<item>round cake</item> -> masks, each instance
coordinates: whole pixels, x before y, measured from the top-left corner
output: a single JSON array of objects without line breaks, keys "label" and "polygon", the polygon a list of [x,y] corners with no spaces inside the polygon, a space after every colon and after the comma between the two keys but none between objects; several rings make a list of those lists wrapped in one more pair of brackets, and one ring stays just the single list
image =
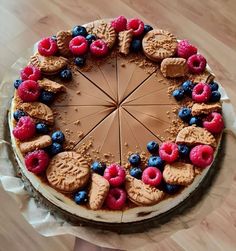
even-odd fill
[{"label": "round cake", "polygon": [[29,60],[29,64],[20,71],[20,78],[14,82],[15,90],[9,115],[9,123],[13,148],[23,178],[39,197],[48,202],[50,207],[70,218],[77,224],[92,225],[116,231],[130,228],[130,223],[139,225],[138,231],[142,231],[142,226],[151,221],[172,211],[200,187],[203,180],[208,176],[219,148],[224,124],[221,112],[219,85],[214,80],[214,76],[207,64],[205,57],[199,53],[196,47],[187,40],[179,40],[167,30],[156,29],[136,18],[127,20],[123,15],[111,20],[99,20],[83,25],[78,25],[67,31],[60,31],[51,37],[44,38],[37,43],[37,49]]}]

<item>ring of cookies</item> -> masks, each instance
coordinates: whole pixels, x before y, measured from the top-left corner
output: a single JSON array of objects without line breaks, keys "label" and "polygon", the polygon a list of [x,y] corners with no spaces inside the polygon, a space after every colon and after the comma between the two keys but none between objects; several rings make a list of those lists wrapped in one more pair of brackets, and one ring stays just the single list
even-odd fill
[{"label": "ring of cookies", "polygon": [[[29,64],[21,70],[19,79],[14,82],[15,90],[13,101],[12,122],[14,139],[18,148],[24,159],[24,164],[27,170],[43,180],[49,186],[68,197],[76,204],[91,210],[103,210],[120,211],[141,206],[152,206],[181,192],[193,182],[196,176],[201,175],[202,170],[210,167],[214,159],[224,126],[221,109],[219,86],[207,66],[206,60],[188,40],[178,41],[174,35],[167,31],[153,28],[137,18],[130,19],[120,16],[110,21],[99,20],[83,26],[79,25],[68,31],[60,31],[54,36],[44,38],[38,42],[37,51],[30,59]],[[105,123],[112,116],[117,116],[118,126],[111,129],[120,132],[119,149],[128,148],[131,143],[126,141],[124,121],[125,117],[131,117],[145,129],[145,144],[142,143],[141,149],[123,150],[118,154],[120,161],[116,159],[115,152],[103,152],[92,133],[88,141],[84,141],[96,128],[93,123],[105,124],[99,135],[106,131]],[[135,65],[134,72],[142,71],[143,77],[140,82],[134,83],[132,89],[124,89],[117,102],[112,87],[121,92],[122,78],[112,86],[106,87],[91,78],[90,74],[106,62],[107,71],[105,76],[108,81],[112,70],[117,73],[117,58],[121,58],[120,69],[124,71],[128,68],[124,62]],[[150,127],[143,118],[150,111],[146,109],[142,116],[138,117],[139,110],[135,111],[135,107],[141,107],[142,103],[133,103],[132,95],[149,96],[148,102],[142,107],[152,107],[156,113],[158,109],[152,102],[162,102],[161,98],[155,96],[155,90],[145,87],[147,80],[157,78],[161,85],[166,82],[158,91],[163,91],[163,122],[160,118],[155,120]],[[78,129],[86,117],[87,109],[92,109],[93,114],[105,112],[100,121],[89,121],[83,130]],[[168,118],[171,122],[162,130],[170,136],[163,137],[157,133],[159,123],[167,123]],[[74,109],[71,113],[85,113],[80,119],[72,120],[67,115],[66,109]],[[100,107],[106,107],[107,111],[93,109],[95,97]],[[119,107],[125,103],[129,106],[115,115],[114,109],[124,109]],[[90,88],[94,96],[84,95],[85,88]],[[171,106],[171,111],[164,107],[167,99],[171,99],[167,105]],[[76,78],[80,79],[74,88],[71,83]],[[72,140],[74,133],[80,139],[76,142]],[[115,60],[115,66],[107,62],[108,59]],[[110,146],[115,141],[110,140]]]}]

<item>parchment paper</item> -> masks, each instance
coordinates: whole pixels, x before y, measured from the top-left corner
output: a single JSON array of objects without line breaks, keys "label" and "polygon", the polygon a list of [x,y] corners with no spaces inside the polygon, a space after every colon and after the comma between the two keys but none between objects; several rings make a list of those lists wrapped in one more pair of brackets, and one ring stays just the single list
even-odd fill
[{"label": "parchment paper", "polygon": [[152,229],[145,233],[139,233],[126,235],[122,235],[106,231],[99,230],[87,227],[77,226],[73,226],[58,216],[53,214],[46,208],[42,205],[38,205],[28,194],[24,189],[24,185],[21,179],[15,176],[15,163],[8,136],[7,117],[7,113],[14,90],[13,81],[19,77],[19,70],[27,64],[29,58],[33,50],[32,47],[26,54],[15,63],[4,77],[0,86],[0,178],[2,185],[6,192],[10,194],[14,199],[20,211],[29,223],[41,234],[45,236],[53,236],[65,234],[70,234],[102,247],[115,248],[133,250],[144,250],[149,247],[155,247],[162,240],[179,230],[190,228],[201,221],[205,217],[220,205],[228,193],[231,185],[235,170],[234,165],[236,161],[236,157],[230,149],[236,149],[236,142],[235,138],[236,132],[236,119],[234,110],[226,93],[222,87],[219,88],[222,95],[223,105],[223,113],[226,124],[224,145],[222,149],[225,150],[220,153],[221,159],[218,163],[217,169],[218,173],[214,179],[212,185],[198,203],[188,210],[185,210],[184,213],[173,218],[168,222],[158,228]]}]

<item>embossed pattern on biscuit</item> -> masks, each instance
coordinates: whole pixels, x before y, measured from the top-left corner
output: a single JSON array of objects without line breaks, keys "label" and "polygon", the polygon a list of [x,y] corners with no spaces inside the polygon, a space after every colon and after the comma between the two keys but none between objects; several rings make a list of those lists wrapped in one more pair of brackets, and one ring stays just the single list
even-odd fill
[{"label": "embossed pattern on biscuit", "polygon": [[132,40],[133,34],[132,30],[127,30],[125,31],[119,32],[118,36],[119,42],[119,52],[125,55],[127,55],[129,53],[130,49],[131,42]]},{"label": "embossed pattern on biscuit", "polygon": [[216,140],[214,136],[204,128],[192,126],[188,126],[188,127],[183,128],[178,134],[176,138],[176,143],[191,145],[203,144],[210,145],[214,147],[216,147]]},{"label": "embossed pattern on biscuit", "polygon": [[52,110],[46,105],[42,103],[38,102],[32,102],[28,103],[23,103],[20,107],[20,108],[34,119],[44,122],[51,125],[52,124],[54,123],[54,118]]},{"label": "embossed pattern on biscuit", "polygon": [[65,86],[54,81],[50,80],[46,78],[41,79],[43,80],[38,80],[38,83],[41,88],[47,91],[53,92],[54,93],[66,91],[66,90]]},{"label": "embossed pattern on biscuit", "polygon": [[69,44],[72,38],[72,35],[70,31],[59,31],[56,35],[57,39],[57,43],[59,51],[61,55],[66,57],[71,56],[72,56],[72,54],[69,48]]},{"label": "embossed pattern on biscuit", "polygon": [[154,187],[150,186],[135,178],[129,175],[126,176],[125,186],[127,193],[128,197],[131,201],[137,205],[145,206],[152,205],[156,204],[157,203],[163,198],[164,194],[163,192]]},{"label": "embossed pattern on biscuit", "polygon": [[47,169],[46,174],[49,184],[54,188],[64,193],[73,192],[85,186],[89,180],[90,174],[90,169],[88,164],[86,160],[81,155],[77,153],[72,151],[62,152],[58,154],[52,158]]},{"label": "embossed pattern on biscuit", "polygon": [[95,173],[94,174],[93,172],[91,181],[92,180],[90,189],[89,194],[89,207],[93,210],[97,210],[101,208],[107,195],[109,191],[109,186],[110,188],[109,182],[102,176]]},{"label": "embossed pattern on biscuit", "polygon": [[221,105],[218,101],[217,103],[212,103],[208,104],[202,103],[194,103],[191,109],[192,115],[195,116],[203,114],[208,114],[212,112],[220,111],[221,109]]},{"label": "embossed pattern on biscuit", "polygon": [[176,185],[181,185],[186,186],[192,183],[194,179],[194,170],[193,165],[185,163],[177,162],[174,163],[165,165],[165,167],[163,173],[163,177],[165,181],[169,184]]},{"label": "embossed pattern on biscuit", "polygon": [[182,58],[165,58],[161,63],[161,71],[164,77],[169,77],[173,78],[177,77],[181,77],[185,76],[188,70],[187,67],[186,59]]},{"label": "embossed pattern on biscuit", "polygon": [[25,153],[40,149],[42,149],[52,144],[52,141],[50,136],[48,135],[43,135],[32,139],[32,140],[25,142],[20,143],[20,149],[22,153]]}]

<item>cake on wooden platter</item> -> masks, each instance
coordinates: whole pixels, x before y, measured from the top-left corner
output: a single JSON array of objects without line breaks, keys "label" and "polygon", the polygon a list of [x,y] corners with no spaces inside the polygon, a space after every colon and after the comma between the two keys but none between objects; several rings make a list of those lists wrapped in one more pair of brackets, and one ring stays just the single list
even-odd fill
[{"label": "cake on wooden platter", "polygon": [[137,18],[129,19],[121,16],[111,20],[99,20],[83,25],[77,25],[71,30],[57,32],[54,36],[44,38],[38,42],[36,51],[29,60],[28,65],[21,70],[19,79],[14,82],[15,90],[9,115],[9,123],[13,148],[22,174],[36,192],[64,215],[71,216],[75,223],[95,226],[116,231],[127,227],[128,223],[136,223],[140,225],[172,210],[184,201],[194,191],[201,186],[202,180],[208,175],[218,151],[224,126],[218,84],[214,80],[214,75],[208,67],[205,57],[198,52],[197,48],[187,40],[179,40],[169,31],[154,28]]}]

